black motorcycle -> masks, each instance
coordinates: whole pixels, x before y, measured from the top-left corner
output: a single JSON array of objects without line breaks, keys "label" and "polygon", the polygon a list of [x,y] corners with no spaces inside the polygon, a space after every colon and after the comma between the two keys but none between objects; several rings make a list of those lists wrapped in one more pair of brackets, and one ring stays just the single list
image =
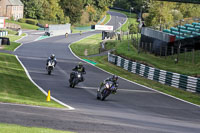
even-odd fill
[{"label": "black motorcycle", "polygon": [[71,75],[70,79],[71,77],[70,81],[69,79],[70,87],[74,88],[79,82],[81,82],[83,77],[81,76],[83,76],[82,73],[78,72],[79,71],[74,71]]},{"label": "black motorcycle", "polygon": [[51,60],[49,60],[47,66],[47,71],[50,76],[53,70],[55,65],[55,61]]},{"label": "black motorcycle", "polygon": [[101,101],[105,100],[105,98],[109,96],[113,91],[114,90],[116,90],[116,88],[114,84],[112,83],[114,82],[108,81],[104,84],[104,85],[100,87],[100,88],[97,92],[97,99],[99,100],[103,100]]}]

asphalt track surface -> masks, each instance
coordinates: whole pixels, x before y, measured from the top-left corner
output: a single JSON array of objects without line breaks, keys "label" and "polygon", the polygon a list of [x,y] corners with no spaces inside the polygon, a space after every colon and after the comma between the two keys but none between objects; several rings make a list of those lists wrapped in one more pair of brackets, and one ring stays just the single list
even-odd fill
[{"label": "asphalt track surface", "polygon": [[[196,106],[162,94],[134,83],[129,82],[123,79],[119,79],[119,89],[117,95],[111,95],[104,101],[96,100],[96,92],[101,82],[110,75],[107,73],[89,64],[83,63],[86,69],[85,82],[81,83],[75,88],[70,88],[68,81],[71,70],[80,60],[75,57],[68,48],[69,44],[91,35],[98,33],[96,32],[88,32],[81,35],[77,34],[70,34],[67,39],[63,36],[54,37],[36,42],[26,43],[16,50],[15,53],[19,58],[30,74],[30,75],[35,82],[46,91],[51,90],[51,95],[64,103],[69,105],[75,108],[75,110],[71,110],[47,108],[30,106],[26,106],[7,104],[0,104],[0,123],[9,123],[30,126],[44,127],[56,129],[73,131],[83,133],[200,133],[200,108]],[[46,58],[53,53],[56,55],[58,63],[52,75],[47,75],[45,68]],[[112,16],[111,20],[108,24],[115,25],[115,16],[117,16],[117,22],[121,22],[126,20],[124,16],[118,13],[110,12]]]}]

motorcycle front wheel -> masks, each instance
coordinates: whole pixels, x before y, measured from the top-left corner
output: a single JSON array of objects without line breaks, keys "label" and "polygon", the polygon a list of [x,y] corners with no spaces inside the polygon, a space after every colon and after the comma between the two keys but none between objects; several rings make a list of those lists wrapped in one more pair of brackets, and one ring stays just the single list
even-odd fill
[{"label": "motorcycle front wheel", "polygon": [[105,89],[104,89],[101,95],[101,99],[103,102],[108,95],[109,97],[110,91],[106,89]]},{"label": "motorcycle front wheel", "polygon": [[51,71],[48,71],[48,75],[51,75]]}]

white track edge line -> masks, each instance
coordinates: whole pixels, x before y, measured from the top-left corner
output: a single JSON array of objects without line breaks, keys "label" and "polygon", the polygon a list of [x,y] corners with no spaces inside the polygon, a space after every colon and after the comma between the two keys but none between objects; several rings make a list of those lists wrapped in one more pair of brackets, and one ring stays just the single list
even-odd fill
[{"label": "white track edge line", "polygon": [[28,34],[26,33],[24,34],[26,35],[21,38],[15,41],[16,42],[17,42],[22,39],[28,36]]},{"label": "white track edge line", "polygon": [[67,108],[62,108],[48,107],[36,105],[20,104],[16,103],[8,103],[0,102],[0,104],[5,105],[11,105],[16,106],[27,107],[38,108],[45,109],[58,110],[70,110]]},{"label": "white track edge line", "polygon": [[[145,86],[129,80],[119,76],[120,78],[132,83],[136,84],[137,85],[145,88],[159,93],[173,98],[180,101],[193,105],[197,107],[200,107],[200,105],[195,104],[190,102],[176,97],[162,92],[149,87]],[[76,55],[75,54],[71,49],[71,47],[70,46],[75,43],[79,41],[77,41],[74,42],[68,45],[68,47],[74,56],[80,60],[81,60],[99,69],[109,74],[113,75],[113,74],[104,70],[103,69],[96,66],[92,64],[87,62],[88,61],[85,61]],[[84,39],[86,39],[84,38],[79,40],[80,41]],[[89,35],[88,37],[90,37]],[[127,19],[126,20],[127,22]]]},{"label": "white track edge line", "polygon": [[[120,78],[127,81],[131,83],[133,83],[137,85],[145,88],[159,93],[173,98],[180,101],[190,104],[195,106],[200,107],[200,105],[195,104],[190,102],[176,97],[162,92],[154,89],[140,84],[129,80],[119,76]],[[87,62],[88,61],[85,61],[77,56],[77,55],[74,54],[70,47],[71,44],[73,44],[72,42],[69,46],[70,50],[75,57],[93,66],[111,75],[113,75],[113,73],[108,72],[103,69],[96,66],[92,64]]]},{"label": "white track edge line", "polygon": [[[22,63],[18,57],[19,56],[15,55],[17,59],[21,65],[24,69],[26,74],[30,80],[41,92],[47,96],[48,95],[46,91],[45,91],[38,85],[33,81],[29,73],[26,68]],[[51,96],[51,99],[64,106],[68,108],[70,109],[68,110],[72,110],[76,109],[62,102]]]}]

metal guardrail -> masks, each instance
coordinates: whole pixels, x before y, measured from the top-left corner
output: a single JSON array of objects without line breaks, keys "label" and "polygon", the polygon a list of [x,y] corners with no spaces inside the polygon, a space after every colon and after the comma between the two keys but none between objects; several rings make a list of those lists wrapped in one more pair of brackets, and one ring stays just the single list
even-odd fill
[{"label": "metal guardrail", "polygon": [[156,81],[166,85],[172,86],[176,88],[180,88],[187,91],[194,92],[199,92],[200,94],[200,78],[193,77],[176,73],[170,72],[163,70],[158,69],[136,62],[131,61],[123,58],[119,56],[109,53],[108,54],[108,61],[126,70],[144,77],[148,79]]}]

